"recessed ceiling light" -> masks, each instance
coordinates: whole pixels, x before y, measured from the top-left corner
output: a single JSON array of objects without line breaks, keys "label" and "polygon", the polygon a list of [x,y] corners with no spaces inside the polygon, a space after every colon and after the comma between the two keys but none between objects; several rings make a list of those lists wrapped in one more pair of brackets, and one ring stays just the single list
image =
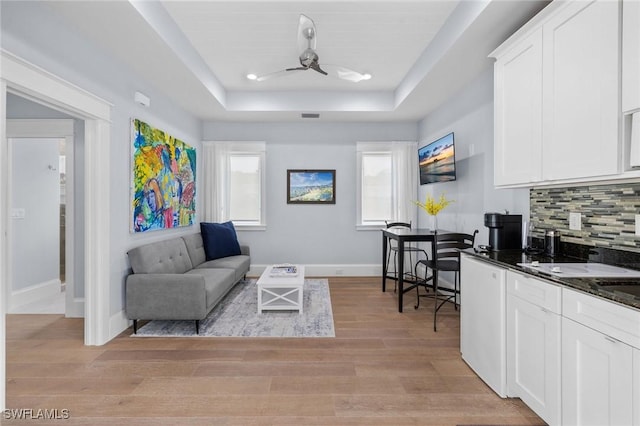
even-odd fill
[{"label": "recessed ceiling light", "polygon": [[253,81],[253,80],[257,80],[257,75],[252,73],[246,75],[246,78]]},{"label": "recessed ceiling light", "polygon": [[368,73],[364,73],[366,74],[363,74],[362,79],[364,80],[368,80],[372,78],[372,75]]}]

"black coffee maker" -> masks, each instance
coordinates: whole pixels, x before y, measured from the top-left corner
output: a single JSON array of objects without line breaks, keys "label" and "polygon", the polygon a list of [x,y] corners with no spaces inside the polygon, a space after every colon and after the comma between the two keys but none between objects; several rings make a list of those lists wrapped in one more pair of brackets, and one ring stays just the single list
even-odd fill
[{"label": "black coffee maker", "polygon": [[492,250],[522,249],[522,215],[518,215],[497,213],[485,213],[484,218],[484,225],[489,228],[489,245]]}]

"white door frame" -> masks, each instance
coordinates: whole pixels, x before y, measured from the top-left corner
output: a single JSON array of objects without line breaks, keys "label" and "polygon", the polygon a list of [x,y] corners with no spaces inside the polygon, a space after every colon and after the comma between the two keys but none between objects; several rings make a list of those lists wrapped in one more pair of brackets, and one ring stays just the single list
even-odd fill
[{"label": "white door frame", "polygon": [[0,237],[0,312],[0,410],[5,409],[6,395],[6,296],[8,256],[7,235],[9,215],[8,184],[8,147],[6,135],[6,96],[7,90],[29,99],[33,99],[85,121],[85,167],[86,171],[85,190],[85,301],[84,340],[86,345],[100,345],[109,341],[110,297],[110,225],[109,220],[110,160],[111,104],[92,94],[2,49],[0,53],[0,118],[3,124],[0,128]]},{"label": "white door frame", "polygon": [[[74,241],[75,229],[75,204],[74,195],[75,191],[74,170],[74,123],[72,119],[6,119],[7,139],[16,138],[65,138],[66,176],[66,183],[65,246],[65,268],[66,272],[65,287],[65,317],[84,317],[84,298],[75,298],[75,291],[76,283],[74,279],[75,251]],[[12,252],[8,251],[7,277],[13,277],[12,269],[13,265]],[[12,229],[10,225],[7,230],[7,246],[11,248],[13,239]],[[12,306],[11,289],[7,285],[7,302]],[[10,181],[8,198],[12,200]]]}]

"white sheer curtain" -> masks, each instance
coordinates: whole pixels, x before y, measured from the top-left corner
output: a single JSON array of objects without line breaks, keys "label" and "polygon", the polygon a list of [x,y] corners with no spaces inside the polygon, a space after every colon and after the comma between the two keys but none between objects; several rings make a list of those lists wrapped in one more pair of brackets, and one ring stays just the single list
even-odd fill
[{"label": "white sheer curtain", "polygon": [[[384,226],[384,220],[398,222],[410,222],[414,227],[417,223],[417,207],[414,203],[418,195],[418,169],[417,142],[409,141],[396,141],[394,142],[357,142],[356,146],[357,156],[358,178],[357,201],[359,229],[379,229],[381,225]],[[378,222],[363,220],[364,214],[361,200],[366,190],[363,175],[363,165],[362,158],[368,154],[387,154],[391,159],[389,169],[391,179],[390,184],[391,195],[389,216]]]},{"label": "white sheer curtain", "polygon": [[395,221],[407,222],[411,223],[413,227],[417,226],[417,207],[414,203],[418,195],[418,167],[417,146],[417,142],[391,142],[391,148],[393,165],[392,170],[394,194],[393,203]]},{"label": "white sheer curtain", "polygon": [[204,182],[202,191],[204,202],[203,221],[212,222],[224,222],[234,219],[241,223],[242,218],[238,217],[238,212],[233,212],[232,203],[232,195],[236,198],[235,202],[242,201],[242,192],[232,192],[234,184],[232,161],[240,156],[249,154],[259,157],[259,169],[255,181],[261,186],[256,190],[260,193],[254,196],[254,213],[260,216],[260,220],[253,223],[242,223],[238,226],[265,227],[265,177],[264,172],[265,164],[266,146],[265,142],[252,142],[204,141],[203,146],[204,153],[203,168]]},{"label": "white sheer curtain", "polygon": [[224,142],[206,142],[203,144],[204,154],[204,159],[203,163],[204,175],[203,195],[204,201],[204,221],[211,222],[224,222],[228,220],[228,212],[226,198],[228,159],[232,144]]}]

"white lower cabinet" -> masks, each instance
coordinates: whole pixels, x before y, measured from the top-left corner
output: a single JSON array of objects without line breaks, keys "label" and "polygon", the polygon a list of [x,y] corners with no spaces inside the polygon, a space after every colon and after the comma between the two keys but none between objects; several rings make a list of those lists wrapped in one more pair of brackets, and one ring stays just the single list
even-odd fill
[{"label": "white lower cabinet", "polygon": [[633,426],[640,426],[640,349],[634,348],[633,353],[633,397],[635,402],[633,406]]},{"label": "white lower cabinet", "polygon": [[634,376],[638,374],[638,368],[632,345],[636,346],[640,338],[640,312],[596,297],[563,288],[562,349],[562,419],[564,425],[631,425],[635,423],[634,414],[640,401],[637,383],[634,390]]},{"label": "white lower cabinet", "polygon": [[562,320],[562,346],[563,350],[562,371],[563,425],[592,425],[596,426],[617,425],[632,425],[633,392],[632,373],[633,364],[631,347],[590,328],[566,318]]},{"label": "white lower cabinet", "polygon": [[560,288],[549,283],[509,271],[507,275],[507,387],[509,396],[518,397],[549,425],[561,425],[560,374],[560,338],[561,318],[559,314],[560,296]]}]

